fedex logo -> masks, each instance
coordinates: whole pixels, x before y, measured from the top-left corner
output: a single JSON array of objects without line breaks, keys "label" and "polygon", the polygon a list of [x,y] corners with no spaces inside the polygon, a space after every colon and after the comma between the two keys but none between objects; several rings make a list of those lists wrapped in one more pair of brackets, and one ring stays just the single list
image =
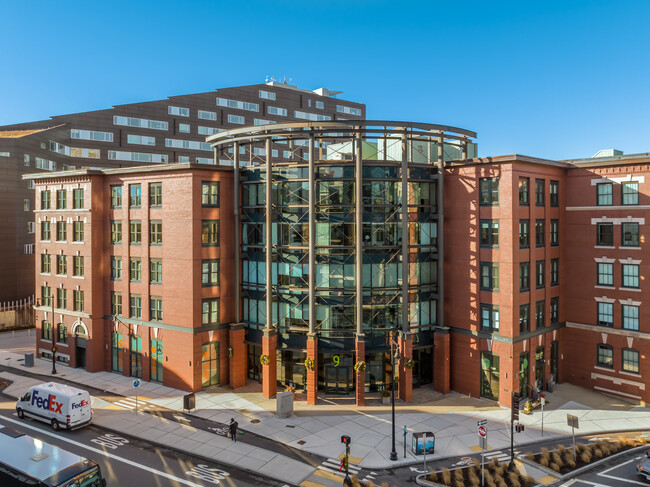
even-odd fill
[{"label": "fedex logo", "polygon": [[36,405],[36,407],[47,410],[57,413],[62,414],[62,410],[61,410],[63,403],[55,401],[56,396],[51,394],[46,399],[38,395],[38,390],[34,390],[31,401],[31,405]]},{"label": "fedex logo", "polygon": [[89,404],[87,400],[83,400],[79,403],[72,403],[71,407],[73,408],[71,409],[80,408]]}]

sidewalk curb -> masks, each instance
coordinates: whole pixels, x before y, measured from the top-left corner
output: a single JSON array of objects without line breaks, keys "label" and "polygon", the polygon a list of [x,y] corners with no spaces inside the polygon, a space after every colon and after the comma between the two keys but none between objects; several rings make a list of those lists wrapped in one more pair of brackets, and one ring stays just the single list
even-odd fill
[{"label": "sidewalk curb", "polygon": [[[233,464],[223,460],[218,460],[201,455],[195,452],[189,451],[173,446],[168,445],[152,440],[144,439],[131,434],[127,433],[102,425],[91,423],[92,426],[112,432],[128,438],[163,448],[196,458],[208,462],[218,462],[232,467],[238,470],[246,472],[250,474],[263,477],[282,482],[292,487],[299,487],[299,485],[287,480],[273,478],[263,473],[250,469],[246,467]],[[313,474],[313,473],[301,480],[301,482]],[[146,413],[137,413],[141,415]]]},{"label": "sidewalk curb", "polygon": [[[650,450],[650,445],[646,444],[614,454],[585,466],[568,473],[561,476],[557,480],[550,484],[538,484],[534,487],[545,487],[559,485],[564,481],[591,469],[597,467],[606,462],[624,455],[643,451],[647,449]],[[555,472],[556,476],[557,472]]]}]

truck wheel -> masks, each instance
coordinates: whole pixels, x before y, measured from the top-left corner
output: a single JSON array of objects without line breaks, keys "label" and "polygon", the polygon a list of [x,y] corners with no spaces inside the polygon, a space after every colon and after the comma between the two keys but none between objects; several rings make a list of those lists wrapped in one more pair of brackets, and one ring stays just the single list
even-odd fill
[{"label": "truck wheel", "polygon": [[17,415],[20,419],[24,419],[24,413],[22,409],[17,409]]},{"label": "truck wheel", "polygon": [[60,427],[60,426],[57,420],[55,419],[53,419],[51,423],[51,425],[54,431],[59,431]]}]

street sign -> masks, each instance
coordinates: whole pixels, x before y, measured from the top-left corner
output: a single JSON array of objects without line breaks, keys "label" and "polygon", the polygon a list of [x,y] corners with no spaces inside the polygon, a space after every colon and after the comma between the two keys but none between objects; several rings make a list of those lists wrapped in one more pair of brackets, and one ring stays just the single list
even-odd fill
[{"label": "street sign", "polygon": [[140,381],[139,379],[135,379],[133,382],[133,386],[134,388],[138,388],[140,385]]},{"label": "street sign", "polygon": [[486,438],[487,434],[487,429],[484,427],[486,426],[479,426],[478,431],[479,436],[482,438]]},{"label": "street sign", "polygon": [[578,417],[573,415],[567,414],[567,423],[570,427],[579,429],[579,421]]},{"label": "street sign", "polygon": [[477,425],[479,426],[483,426],[487,424],[488,420],[484,419],[482,420],[477,421]]},{"label": "street sign", "polygon": [[482,450],[487,450],[487,438],[485,437],[480,437],[479,440],[479,445]]}]

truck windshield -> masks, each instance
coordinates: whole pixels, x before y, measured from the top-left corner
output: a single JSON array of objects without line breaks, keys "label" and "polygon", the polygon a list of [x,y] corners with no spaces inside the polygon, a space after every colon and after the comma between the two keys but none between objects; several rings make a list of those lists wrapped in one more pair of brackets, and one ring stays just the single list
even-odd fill
[{"label": "truck windshield", "polygon": [[88,470],[78,475],[73,479],[61,483],[56,487],[101,487],[104,485],[102,481],[100,470],[98,466],[94,466]]}]

